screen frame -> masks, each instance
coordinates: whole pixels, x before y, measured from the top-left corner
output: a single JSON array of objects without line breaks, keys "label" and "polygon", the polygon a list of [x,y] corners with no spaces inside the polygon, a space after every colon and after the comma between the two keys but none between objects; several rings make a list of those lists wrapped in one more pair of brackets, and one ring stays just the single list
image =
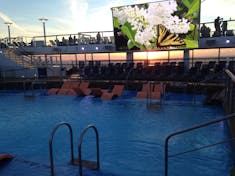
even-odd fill
[{"label": "screen frame", "polygon": [[[114,15],[114,9],[119,8],[131,6],[142,5],[153,3],[169,2],[174,0],[159,0],[161,1],[157,1],[142,3],[131,4],[119,6],[113,7],[111,9],[112,13],[113,25],[114,38],[115,44],[115,50],[118,52],[131,52],[129,51],[138,52],[138,51],[142,52],[147,51],[145,52],[154,51],[158,51],[175,50],[182,50],[199,49],[200,47],[200,41],[199,43],[200,37],[200,31],[201,23],[200,25],[201,17],[201,0],[197,0],[198,4],[198,8],[197,11],[195,11],[197,14],[197,18],[195,18],[197,22],[193,23],[192,23],[195,27],[195,28],[194,32],[197,33],[197,39],[191,41],[195,41],[197,42],[197,46],[195,47],[187,47],[187,45],[184,46],[186,47],[172,47],[170,44],[167,49],[162,47],[162,48],[146,49],[143,50],[138,48],[130,48],[132,49],[126,48],[122,49],[118,49],[117,43],[117,39],[115,35],[116,35],[115,32]],[[179,0],[175,0],[176,4],[177,3],[177,8],[179,4],[178,3],[182,1]]]}]

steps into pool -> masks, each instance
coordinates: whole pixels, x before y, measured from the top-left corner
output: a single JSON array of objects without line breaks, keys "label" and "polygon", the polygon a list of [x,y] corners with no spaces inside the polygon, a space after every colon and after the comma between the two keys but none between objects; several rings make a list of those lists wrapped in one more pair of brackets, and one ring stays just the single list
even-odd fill
[{"label": "steps into pool", "polygon": [[[98,167],[97,162],[85,160],[82,160],[82,165],[83,167],[88,169],[91,170],[97,170]],[[79,166],[80,165],[79,161],[80,163],[79,159],[74,159],[73,163],[71,162],[68,164],[75,166]]]},{"label": "steps into pool", "polygon": [[[14,176],[18,175],[27,176],[51,176],[50,173],[50,165],[32,161],[29,161],[19,157],[16,157],[12,159],[13,160],[3,167],[0,168],[1,170],[1,176]],[[58,176],[78,176],[78,167],[66,164],[60,164],[56,166],[55,175]],[[109,173],[105,173],[101,171],[97,171],[91,170],[84,168],[84,175],[89,176],[111,176],[113,175]]]},{"label": "steps into pool", "polygon": [[[71,159],[69,163],[74,166],[78,166],[79,168],[79,175],[82,176],[83,174],[83,167],[84,167],[91,170],[98,170],[100,169],[99,148],[99,137],[97,128],[93,125],[89,125],[85,128],[83,129],[81,134],[80,135],[78,145],[78,155],[79,153],[78,159],[75,159],[74,156],[74,152],[73,145],[74,147],[73,138],[73,133],[72,126],[67,122],[62,121],[55,126],[52,131],[51,134],[49,141],[50,161],[51,176],[53,176],[55,175],[53,150],[53,142],[54,136],[56,132],[61,126],[65,126],[69,129],[70,141],[70,149]],[[83,138],[86,133],[89,129],[91,129],[95,132],[96,142],[96,162],[92,161],[84,160],[82,160],[82,148]]]}]

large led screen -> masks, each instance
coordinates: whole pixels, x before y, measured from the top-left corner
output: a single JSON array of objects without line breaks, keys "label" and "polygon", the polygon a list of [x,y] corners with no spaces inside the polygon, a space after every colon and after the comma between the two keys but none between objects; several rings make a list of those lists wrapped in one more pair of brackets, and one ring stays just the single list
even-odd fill
[{"label": "large led screen", "polygon": [[175,49],[188,48],[198,48],[199,31],[200,11],[200,0],[166,0],[168,1],[163,1],[132,5],[117,7],[112,8],[114,31],[115,43],[117,51],[138,50],[144,51],[147,50]]}]

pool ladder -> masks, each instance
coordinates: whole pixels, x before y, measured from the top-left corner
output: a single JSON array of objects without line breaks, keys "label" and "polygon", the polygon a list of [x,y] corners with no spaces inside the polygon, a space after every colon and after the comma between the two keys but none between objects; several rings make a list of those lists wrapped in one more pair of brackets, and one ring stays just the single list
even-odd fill
[{"label": "pool ladder", "polygon": [[235,117],[235,113],[231,113],[222,118],[220,118],[210,121],[194,126],[193,126],[189,128],[183,129],[179,131],[172,133],[165,138],[165,150],[164,148],[165,156],[165,171],[164,176],[168,176],[169,174],[169,158],[170,158],[197,151],[210,148],[221,144],[232,142],[234,143],[235,139],[233,135],[232,138],[226,139],[223,140],[215,143],[206,145],[199,147],[182,151],[177,153],[171,154],[169,154],[169,142],[171,138],[199,129],[212,125],[222,122],[228,121],[230,128],[234,128],[233,125]]},{"label": "pool ladder", "polygon": [[[54,166],[53,147],[53,141],[54,135],[58,128],[62,126],[67,126],[69,130],[70,136],[70,143],[71,155],[71,159],[70,164],[72,165],[79,166],[79,175],[82,176],[83,172],[82,168],[85,167],[92,170],[99,170],[100,166],[99,144],[99,137],[97,128],[93,125],[89,125],[85,128],[83,130],[81,134],[80,134],[78,146],[78,159],[75,159],[74,156],[73,139],[73,135],[72,126],[67,122],[59,122],[54,128],[51,134],[49,142],[50,160],[51,176],[54,176]],[[96,154],[97,154],[96,158],[96,162],[92,161],[82,160],[82,146],[83,138],[85,134],[89,129],[93,129],[95,133],[96,137]]]},{"label": "pool ladder", "polygon": [[153,81],[147,81],[147,95],[146,102],[147,108],[155,108],[159,109],[162,104],[164,92],[163,91],[164,87],[163,89],[163,84],[164,83],[160,82],[160,87],[161,85],[160,90],[161,95],[160,97],[160,101],[158,102],[153,101],[152,96],[152,94],[154,90],[155,82]]}]

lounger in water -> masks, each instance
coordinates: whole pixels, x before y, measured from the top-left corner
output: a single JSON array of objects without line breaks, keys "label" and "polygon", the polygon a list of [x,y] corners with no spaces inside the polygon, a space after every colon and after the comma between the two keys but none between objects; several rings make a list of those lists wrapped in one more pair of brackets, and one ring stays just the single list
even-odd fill
[{"label": "lounger in water", "polygon": [[124,85],[115,85],[112,90],[111,92],[103,92],[101,96],[101,99],[108,100],[110,100],[116,97],[121,96],[122,93],[124,89]]},{"label": "lounger in water", "polygon": [[48,90],[48,95],[53,95],[57,94],[57,93],[59,90],[59,88],[52,88]]},{"label": "lounger in water", "polygon": [[99,88],[91,88],[92,94],[93,95],[96,97],[101,97],[103,93],[108,92],[108,90]]},{"label": "lounger in water", "polygon": [[0,154],[0,164],[4,162],[9,161],[15,157],[11,154]]},{"label": "lounger in water", "polygon": [[70,93],[71,94],[75,94],[76,92],[71,89],[79,87],[79,84],[81,83],[77,82],[65,81],[61,87],[62,88],[52,88],[48,91],[48,95],[59,94],[66,94]]},{"label": "lounger in water", "polygon": [[82,95],[83,96],[90,95],[92,91],[91,90],[89,87],[89,82],[84,81],[86,82],[81,82],[79,86],[80,87],[74,88],[74,89],[77,95]]},{"label": "lounger in water", "polygon": [[138,92],[136,98],[147,98],[160,99],[162,95],[166,94],[165,93],[166,85],[164,84],[160,84],[158,83],[154,85],[149,83],[145,84],[143,84],[142,89],[142,90]]},{"label": "lounger in water", "polygon": [[158,99],[160,99],[162,95],[166,94],[165,93],[166,85],[164,84],[155,84],[153,92],[151,94],[151,98]]},{"label": "lounger in water", "polygon": [[80,82],[64,82],[63,86],[59,90],[57,94],[64,95],[77,95],[77,92],[74,90],[77,88],[79,88]]},{"label": "lounger in water", "polygon": [[141,99],[145,98],[149,98],[151,93],[152,93],[153,88],[153,84],[147,83],[145,84],[143,84],[142,87],[141,91],[138,92],[136,98],[141,98]]}]

